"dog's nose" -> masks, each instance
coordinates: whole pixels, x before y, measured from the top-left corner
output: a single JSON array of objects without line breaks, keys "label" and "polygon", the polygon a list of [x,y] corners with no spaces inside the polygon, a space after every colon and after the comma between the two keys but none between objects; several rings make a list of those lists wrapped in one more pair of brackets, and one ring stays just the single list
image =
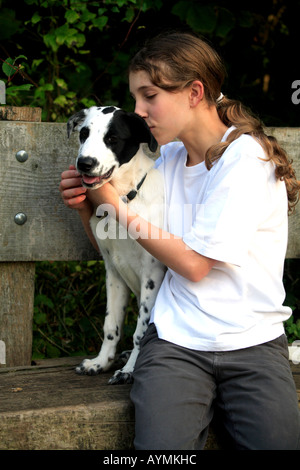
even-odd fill
[{"label": "dog's nose", "polygon": [[77,169],[82,172],[84,173],[88,173],[96,166],[97,162],[95,158],[87,156],[81,156],[78,158],[77,165]]}]

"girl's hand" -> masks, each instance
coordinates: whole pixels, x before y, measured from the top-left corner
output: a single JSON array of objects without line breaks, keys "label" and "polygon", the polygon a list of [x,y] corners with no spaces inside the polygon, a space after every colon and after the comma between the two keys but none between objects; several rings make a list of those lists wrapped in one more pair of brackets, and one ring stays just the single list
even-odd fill
[{"label": "girl's hand", "polygon": [[119,204],[119,195],[114,187],[108,182],[99,188],[92,190],[87,190],[87,196],[88,200],[92,203],[95,208],[103,204],[112,206],[112,208],[116,208]]},{"label": "girl's hand", "polygon": [[76,170],[75,166],[71,165],[68,170],[64,171],[61,176],[61,181],[59,187],[63,201],[66,206],[80,211],[83,210],[90,209],[91,205],[86,196],[87,189],[82,186],[82,182],[80,174]]}]

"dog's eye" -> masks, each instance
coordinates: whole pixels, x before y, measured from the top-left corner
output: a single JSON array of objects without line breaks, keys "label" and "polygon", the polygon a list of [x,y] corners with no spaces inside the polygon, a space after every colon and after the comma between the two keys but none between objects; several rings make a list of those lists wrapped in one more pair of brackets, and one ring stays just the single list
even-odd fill
[{"label": "dog's eye", "polygon": [[81,144],[82,143],[88,138],[89,134],[89,129],[87,127],[83,127],[80,131],[79,136]]},{"label": "dog's eye", "polygon": [[116,136],[112,135],[113,136],[106,137],[105,142],[107,143],[105,144],[109,144],[111,145],[117,143],[117,139],[118,140]]}]

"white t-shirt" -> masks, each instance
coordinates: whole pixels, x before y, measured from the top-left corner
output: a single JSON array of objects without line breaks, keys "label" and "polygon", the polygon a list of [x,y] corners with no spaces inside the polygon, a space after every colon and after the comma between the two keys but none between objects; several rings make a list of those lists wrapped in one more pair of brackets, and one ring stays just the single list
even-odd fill
[{"label": "white t-shirt", "polygon": [[[168,268],[149,321],[155,323],[160,338],[191,349],[213,351],[240,349],[272,340],[284,333],[283,323],[291,314],[290,308],[282,306],[285,296],[282,280],[283,266],[287,244],[287,196],[284,182],[275,179],[274,164],[267,160],[262,148],[255,139],[248,135],[243,135],[230,144],[220,159],[208,171],[204,162],[191,167],[186,166],[187,152],[181,141],[163,145],[157,166],[164,176],[166,205],[165,218],[165,230],[181,237],[189,248],[217,262],[205,278],[195,284]],[[222,137],[224,142],[232,128]]]}]

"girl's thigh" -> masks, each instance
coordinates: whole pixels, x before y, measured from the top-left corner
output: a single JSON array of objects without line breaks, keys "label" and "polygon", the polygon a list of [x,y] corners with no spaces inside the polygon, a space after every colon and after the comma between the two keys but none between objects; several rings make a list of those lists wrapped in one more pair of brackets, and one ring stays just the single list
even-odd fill
[{"label": "girl's thigh", "polygon": [[267,343],[238,351],[219,354],[217,367],[218,391],[217,405],[222,412],[222,419],[234,443],[235,449],[264,450],[282,450],[299,449],[300,424],[298,403],[296,390],[288,359],[286,339],[284,335]]},{"label": "girl's thigh", "polygon": [[212,373],[211,357],[209,353],[200,360],[197,353],[157,338],[155,325],[150,325],[143,340],[141,349],[134,372],[134,381],[131,392],[131,398],[135,406],[136,433],[135,440],[135,448],[148,450],[195,449],[203,448],[206,440],[208,425],[212,418],[212,403],[215,397],[216,386]]}]

